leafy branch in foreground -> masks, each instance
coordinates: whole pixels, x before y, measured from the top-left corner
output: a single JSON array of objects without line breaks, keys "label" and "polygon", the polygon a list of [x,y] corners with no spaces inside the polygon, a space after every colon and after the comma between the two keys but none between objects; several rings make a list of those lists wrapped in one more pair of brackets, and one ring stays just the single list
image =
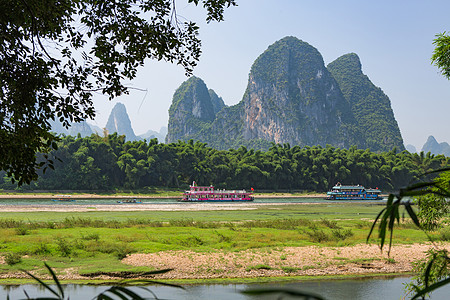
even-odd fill
[{"label": "leafy branch in foreground", "polygon": [[[38,176],[37,170],[54,167],[53,160],[45,157],[50,150],[55,149],[59,138],[51,132],[50,120],[59,120],[66,129],[72,124],[96,116],[93,101],[94,94],[100,92],[111,99],[130,92],[126,82],[135,78],[139,69],[147,59],[176,63],[185,69],[187,75],[191,74],[201,55],[201,42],[199,38],[199,26],[194,22],[178,18],[174,0],[123,0],[119,1],[101,0],[22,0],[18,1],[0,1],[0,158],[0,170],[6,171],[9,176],[20,185],[36,180]],[[234,0],[188,0],[183,2],[195,6],[202,6],[206,13],[206,22],[223,21],[225,8],[238,5]]]},{"label": "leafy branch in foreground", "polygon": [[414,271],[419,272],[419,274],[413,278],[415,282],[411,282],[405,286],[410,292],[414,292],[416,293],[413,299],[423,297],[432,291],[446,284],[450,283],[450,259],[448,255],[448,251],[445,249],[440,250],[430,249],[427,253],[427,257],[416,262],[414,266]]},{"label": "leafy branch in foreground", "polygon": [[[130,299],[137,300],[152,299],[147,297],[143,297],[129,288],[123,285],[151,284],[155,284],[184,289],[181,286],[148,279],[136,279],[132,280],[124,280],[120,281],[114,286],[92,298],[92,299],[103,300],[112,300],[116,298],[124,300]],[[62,285],[53,269],[45,263],[44,264],[51,276],[56,286],[56,289],[51,287],[51,286],[29,272],[25,271],[24,272],[38,282],[46,290],[52,293],[55,297],[46,297],[31,298],[24,289],[27,299],[47,300],[48,299],[65,300],[65,294]],[[173,269],[164,269],[160,270],[152,271],[141,273],[140,276],[151,276],[168,272]],[[153,296],[153,299],[158,299],[154,292],[145,287],[138,287],[141,289],[149,293]],[[67,300],[71,298],[68,296]]]},{"label": "leafy branch in foreground", "polygon": [[435,49],[432,56],[432,61],[441,71],[444,76],[448,79],[450,79],[450,35],[446,34],[446,32],[442,32],[444,33],[437,34],[435,39],[433,41],[434,46],[435,44]]},{"label": "leafy branch in foreground", "polygon": [[[436,222],[442,219],[448,212],[450,193],[450,167],[429,172],[423,176],[438,173],[441,175],[430,181],[413,184],[401,190],[397,195],[390,194],[385,207],[377,216],[373,223],[370,231],[367,237],[368,242],[379,220],[378,235],[381,251],[386,243],[387,230],[389,232],[389,247],[388,254],[389,256],[392,244],[395,222],[400,223],[400,207],[404,207],[409,217],[418,228],[422,229],[429,238],[426,230],[430,228],[429,222]],[[409,284],[410,289],[416,293],[412,299],[423,298],[432,291],[449,283],[450,283],[450,258],[446,250],[438,250],[432,249],[429,253],[426,260],[419,262],[416,266],[416,271],[422,272],[416,278],[418,284]],[[419,216],[412,207],[412,202],[408,200],[404,202],[405,197],[418,197],[419,209]],[[440,203],[440,208],[437,213],[435,205],[421,205],[420,198],[423,197],[431,202],[435,201]],[[434,210],[434,213],[430,214],[425,210]],[[422,216],[422,220],[418,217]]]},{"label": "leafy branch in foreground", "polygon": [[243,294],[260,296],[258,295],[264,295],[276,293],[281,295],[275,299],[283,299],[284,296],[291,297],[299,297],[310,300],[326,300],[322,296],[307,292],[299,291],[301,290],[282,288],[271,288],[269,289],[254,289],[243,291],[242,292]]}]

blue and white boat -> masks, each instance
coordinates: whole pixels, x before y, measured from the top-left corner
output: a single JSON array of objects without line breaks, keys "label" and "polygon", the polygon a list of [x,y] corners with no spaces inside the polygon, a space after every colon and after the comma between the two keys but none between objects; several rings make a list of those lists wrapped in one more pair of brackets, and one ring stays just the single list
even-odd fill
[{"label": "blue and white boat", "polygon": [[383,199],[381,192],[378,188],[374,189],[370,188],[366,189],[364,186],[358,185],[342,185],[338,182],[327,194],[326,200],[379,200]]}]

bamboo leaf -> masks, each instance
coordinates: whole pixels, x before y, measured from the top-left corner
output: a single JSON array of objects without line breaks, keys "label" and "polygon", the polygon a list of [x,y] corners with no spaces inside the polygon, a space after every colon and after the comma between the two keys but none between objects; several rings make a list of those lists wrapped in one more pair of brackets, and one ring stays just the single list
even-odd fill
[{"label": "bamboo leaf", "polygon": [[267,289],[254,289],[242,291],[241,293],[249,295],[264,295],[274,293],[278,293],[285,294],[290,296],[299,297],[303,297],[307,299],[325,300],[326,299],[321,296],[313,293],[305,292],[298,290],[294,289],[282,288],[269,288]]},{"label": "bamboo leaf", "polygon": [[121,291],[117,289],[119,287],[115,286],[114,286],[109,289],[105,291],[101,294],[99,296],[105,297],[105,296],[109,298],[110,299],[114,299],[108,296],[104,294],[109,293],[110,293],[117,296],[118,297],[123,300],[128,300],[128,299],[125,294],[124,296]]},{"label": "bamboo leaf", "polygon": [[[141,296],[127,288],[117,286],[110,289],[112,289],[114,288],[114,291],[116,295],[120,295],[124,296],[120,293],[122,293],[129,296],[134,300],[142,300],[146,299],[141,297]],[[126,296],[125,298],[121,298],[123,299],[127,299]]]},{"label": "bamboo leaf", "polygon": [[412,208],[411,205],[411,203],[409,201],[404,204],[405,208],[408,213],[408,214],[414,223],[417,227],[421,228],[421,226],[418,218],[416,214]]},{"label": "bamboo leaf", "polygon": [[383,214],[386,209],[385,207],[384,209],[380,211],[380,212],[375,219],[372,225],[368,235],[366,239],[366,243],[370,242],[369,241],[369,239],[376,225],[378,220],[382,214]]},{"label": "bamboo leaf", "polygon": [[435,252],[432,259],[428,264],[424,275],[424,279],[425,287],[427,288],[429,285],[431,270],[434,263],[437,257]]},{"label": "bamboo leaf", "polygon": [[450,171],[450,167],[444,167],[446,168],[442,168],[426,172],[419,176],[425,176],[431,174],[437,173],[441,173],[446,171]]},{"label": "bamboo leaf", "polygon": [[60,293],[61,298],[64,299],[64,292],[62,287],[55,273],[50,266],[46,263],[44,263],[45,266],[48,270],[57,286]]},{"label": "bamboo leaf", "polygon": [[130,284],[136,284],[140,283],[153,284],[163,285],[165,286],[178,288],[182,289],[186,289],[185,288],[179,285],[173,284],[168,283],[159,281],[142,279],[135,279],[133,280],[129,280],[125,281],[125,283]]},{"label": "bamboo leaf", "polygon": [[422,297],[428,293],[429,293],[445,285],[450,283],[450,278],[447,278],[434,284],[424,289],[420,290],[417,294],[412,297],[412,300]]},{"label": "bamboo leaf", "polygon": [[149,289],[145,287],[141,287],[139,288],[143,289],[152,294],[155,299],[159,299],[158,298],[154,292]]},{"label": "bamboo leaf", "polygon": [[105,293],[103,293],[99,294],[96,298],[93,299],[102,300],[114,300],[113,298],[106,295],[103,294]]},{"label": "bamboo leaf", "polygon": [[57,299],[61,299],[59,294],[48,285],[40,279],[27,271],[23,270],[22,271],[24,272],[35,280],[46,289],[50,291],[52,293],[58,297]]},{"label": "bamboo leaf", "polygon": [[150,275],[154,275],[166,273],[173,270],[174,269],[161,269],[163,270],[158,270],[146,272],[145,272],[140,275],[146,276]]}]

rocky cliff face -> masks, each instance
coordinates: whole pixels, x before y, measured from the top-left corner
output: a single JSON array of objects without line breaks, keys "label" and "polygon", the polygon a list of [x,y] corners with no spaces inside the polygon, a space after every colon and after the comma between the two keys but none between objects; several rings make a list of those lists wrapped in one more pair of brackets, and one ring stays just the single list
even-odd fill
[{"label": "rocky cliff face", "polygon": [[210,89],[208,91],[210,96],[211,102],[211,103],[213,107],[214,114],[217,114],[220,110],[226,106],[222,98],[217,95],[214,90]]},{"label": "rocky cliff face", "polygon": [[244,130],[243,135],[245,139],[262,139],[279,143],[289,143],[293,145],[323,145],[329,144],[339,147],[348,147],[355,142],[361,146],[363,141],[347,138],[351,135],[349,129],[355,122],[352,116],[347,102],[342,95],[335,80],[326,69],[321,55],[314,47],[293,37],[287,37],[272,45],[256,60],[252,67],[244,100]]},{"label": "rocky cliff face", "polygon": [[185,140],[193,138],[201,131],[209,126],[214,120],[216,115],[216,111],[220,110],[225,105],[222,99],[217,96],[213,90],[209,91],[204,82],[199,78],[194,76],[190,78],[179,87],[174,94],[172,104],[169,110],[169,116],[168,133],[166,139],[167,142],[175,142],[180,139]]},{"label": "rocky cliff face", "polygon": [[[267,149],[271,142],[305,146],[330,144],[337,147],[346,148],[355,145],[360,148],[366,148],[369,144],[375,150],[384,150],[395,145],[404,150],[400,133],[391,109],[389,100],[380,89],[375,87],[366,76],[362,74],[359,58],[349,55],[350,60],[339,59],[326,68],[320,53],[312,46],[294,37],[286,37],[270,46],[257,58],[250,71],[247,88],[241,102],[228,108],[215,93],[206,96],[206,85],[199,79],[194,77],[182,84],[175,94],[169,114],[168,142],[193,139],[207,142],[210,146],[220,149],[226,149],[243,145],[258,149]],[[365,88],[364,93],[360,94],[354,89]],[[367,116],[365,111],[370,111],[373,116]],[[376,132],[366,133],[368,129]],[[341,91],[341,84],[345,92]],[[374,138],[380,134],[380,138]],[[390,130],[380,130],[386,128]]]},{"label": "rocky cliff face", "polygon": [[392,110],[390,100],[381,89],[375,86],[366,75],[363,74],[360,59],[356,54],[352,53],[341,56],[327,66],[329,70],[338,83],[341,90],[344,96],[350,105],[353,114],[367,144],[367,147],[374,151],[389,151],[395,147],[401,151],[405,149],[400,131]]},{"label": "rocky cliff face", "polygon": [[127,141],[133,141],[138,139],[135,134],[132,128],[130,119],[127,113],[125,105],[121,103],[117,103],[112,110],[109,116],[107,123],[105,127],[109,134],[116,132],[120,135],[125,135]]}]

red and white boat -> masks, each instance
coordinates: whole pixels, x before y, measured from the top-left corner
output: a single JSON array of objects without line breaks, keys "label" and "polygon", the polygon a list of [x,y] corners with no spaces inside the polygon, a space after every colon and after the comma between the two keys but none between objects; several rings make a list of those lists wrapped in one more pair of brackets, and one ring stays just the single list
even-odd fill
[{"label": "red and white boat", "polygon": [[247,192],[246,190],[215,190],[213,186],[197,186],[194,181],[189,190],[188,190],[183,193],[183,198],[177,201],[186,202],[248,202],[254,200],[253,193],[253,188],[251,188],[251,192]]}]

